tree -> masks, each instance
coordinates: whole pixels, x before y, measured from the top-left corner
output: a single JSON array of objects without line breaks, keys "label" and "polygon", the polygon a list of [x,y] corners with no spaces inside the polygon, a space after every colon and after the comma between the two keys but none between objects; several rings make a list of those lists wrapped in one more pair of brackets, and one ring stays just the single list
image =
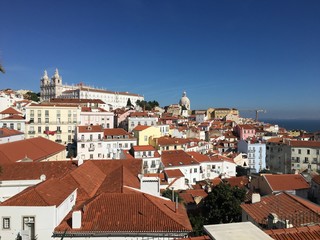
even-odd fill
[{"label": "tree", "polygon": [[40,100],[40,95],[39,93],[29,92],[31,91],[27,92],[24,96],[24,98],[29,99],[27,100],[31,100],[35,102],[39,102]]},{"label": "tree", "polygon": [[183,200],[178,196],[180,195],[176,192],[172,190],[167,188],[166,190],[162,192],[162,196],[168,198],[172,200],[172,193],[174,196],[174,200],[175,202],[178,197],[178,202],[180,202]]},{"label": "tree", "polygon": [[131,104],[131,100],[129,97],[127,101],[126,107],[130,108],[133,107],[132,102]]},{"label": "tree", "polygon": [[241,222],[241,213],[242,213],[240,205],[244,200],[246,192],[245,190],[237,187],[232,187],[228,184],[220,184],[213,189],[204,200],[203,213],[205,220],[205,224],[217,224],[222,223]]},{"label": "tree", "polygon": [[5,73],[5,70],[1,64],[0,65],[0,71],[3,73]]},{"label": "tree", "polygon": [[158,102],[154,100],[152,101],[147,101],[149,102],[142,100],[143,101],[137,100],[136,103],[136,105],[140,106],[142,109],[147,110],[151,110],[155,108],[155,107],[160,105],[159,104]]}]

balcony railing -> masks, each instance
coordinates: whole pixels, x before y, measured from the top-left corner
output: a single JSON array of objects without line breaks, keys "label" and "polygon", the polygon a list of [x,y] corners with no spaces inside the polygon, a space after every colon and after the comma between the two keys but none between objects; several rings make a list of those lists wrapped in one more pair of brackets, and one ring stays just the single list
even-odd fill
[{"label": "balcony railing", "polygon": [[35,131],[28,131],[28,134],[35,134]]}]

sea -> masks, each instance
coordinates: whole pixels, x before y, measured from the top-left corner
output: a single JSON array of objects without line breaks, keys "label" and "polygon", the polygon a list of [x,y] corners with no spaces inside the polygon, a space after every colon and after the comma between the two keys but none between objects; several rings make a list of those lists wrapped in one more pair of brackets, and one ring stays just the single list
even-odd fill
[{"label": "sea", "polygon": [[276,124],[280,127],[282,127],[286,129],[287,130],[303,130],[307,132],[320,132],[320,119],[316,120],[312,119],[313,120],[307,119],[309,120],[303,119],[261,119],[260,122],[268,123],[272,124]]}]

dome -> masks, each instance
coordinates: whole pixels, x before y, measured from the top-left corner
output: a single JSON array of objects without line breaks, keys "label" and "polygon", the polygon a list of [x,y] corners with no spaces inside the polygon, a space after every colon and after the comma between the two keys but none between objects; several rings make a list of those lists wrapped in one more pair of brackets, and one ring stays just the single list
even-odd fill
[{"label": "dome", "polygon": [[183,94],[179,102],[179,105],[186,108],[188,110],[190,110],[190,101],[188,97],[186,96],[186,92],[183,92]]}]

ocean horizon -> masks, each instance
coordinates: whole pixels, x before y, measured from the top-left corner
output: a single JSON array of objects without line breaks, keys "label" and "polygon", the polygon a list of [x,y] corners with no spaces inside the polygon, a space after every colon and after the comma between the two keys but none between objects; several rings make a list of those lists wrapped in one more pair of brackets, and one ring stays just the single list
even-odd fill
[{"label": "ocean horizon", "polygon": [[277,124],[278,126],[286,129],[287,130],[303,130],[307,132],[315,132],[320,131],[320,119],[273,119],[269,118],[271,119],[264,119],[258,120],[261,122],[273,124]]}]

